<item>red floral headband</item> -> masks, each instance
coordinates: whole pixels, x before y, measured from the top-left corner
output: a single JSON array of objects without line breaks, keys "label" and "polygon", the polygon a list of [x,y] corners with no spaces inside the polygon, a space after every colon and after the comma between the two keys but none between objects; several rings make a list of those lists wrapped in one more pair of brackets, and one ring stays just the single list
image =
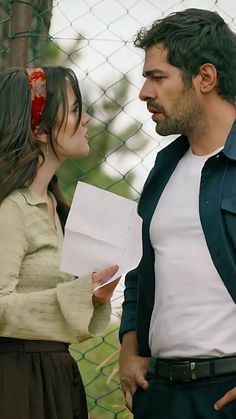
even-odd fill
[{"label": "red floral headband", "polygon": [[33,133],[37,133],[37,130],[40,125],[42,114],[45,106],[46,100],[46,78],[44,70],[41,68],[26,68],[26,72],[28,77],[31,91],[31,126]]}]

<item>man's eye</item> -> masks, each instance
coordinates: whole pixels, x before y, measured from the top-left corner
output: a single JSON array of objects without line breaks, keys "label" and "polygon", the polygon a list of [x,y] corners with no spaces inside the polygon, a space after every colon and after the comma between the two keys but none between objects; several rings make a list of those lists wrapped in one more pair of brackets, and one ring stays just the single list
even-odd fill
[{"label": "man's eye", "polygon": [[154,78],[156,81],[160,81],[161,80],[165,78],[162,76],[154,76]]}]

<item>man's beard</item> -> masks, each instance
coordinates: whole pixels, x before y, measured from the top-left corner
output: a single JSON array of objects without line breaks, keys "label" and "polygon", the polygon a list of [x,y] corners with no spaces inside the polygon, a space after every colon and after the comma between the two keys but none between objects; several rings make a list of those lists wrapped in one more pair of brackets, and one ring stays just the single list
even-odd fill
[{"label": "man's beard", "polygon": [[156,123],[156,131],[159,135],[164,136],[179,134],[190,136],[195,129],[198,124],[201,118],[202,121],[204,117],[204,112],[197,98],[193,89],[189,88],[182,91],[182,92],[172,105],[172,110],[168,113],[163,107],[163,119],[157,122]]}]

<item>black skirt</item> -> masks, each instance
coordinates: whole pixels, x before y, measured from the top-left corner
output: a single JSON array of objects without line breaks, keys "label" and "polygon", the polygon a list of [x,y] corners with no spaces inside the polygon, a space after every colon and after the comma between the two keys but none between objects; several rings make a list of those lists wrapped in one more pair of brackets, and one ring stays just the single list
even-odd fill
[{"label": "black skirt", "polygon": [[0,338],[0,419],[88,419],[86,397],[82,381],[77,364],[69,353],[67,344],[58,342],[42,341],[34,341],[6,338]]}]

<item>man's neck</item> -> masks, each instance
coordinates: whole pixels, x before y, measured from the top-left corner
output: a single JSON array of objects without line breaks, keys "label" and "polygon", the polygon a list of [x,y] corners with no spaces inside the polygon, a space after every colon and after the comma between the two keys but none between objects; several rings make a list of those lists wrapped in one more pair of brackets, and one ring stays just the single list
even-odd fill
[{"label": "man's neck", "polygon": [[221,100],[220,105],[218,102],[217,106],[213,106],[209,107],[209,111],[206,111],[206,119],[202,125],[200,122],[199,131],[197,128],[188,138],[189,142],[192,150],[194,154],[199,155],[207,155],[224,146],[228,136],[236,117],[236,111],[234,106],[228,102]]}]

